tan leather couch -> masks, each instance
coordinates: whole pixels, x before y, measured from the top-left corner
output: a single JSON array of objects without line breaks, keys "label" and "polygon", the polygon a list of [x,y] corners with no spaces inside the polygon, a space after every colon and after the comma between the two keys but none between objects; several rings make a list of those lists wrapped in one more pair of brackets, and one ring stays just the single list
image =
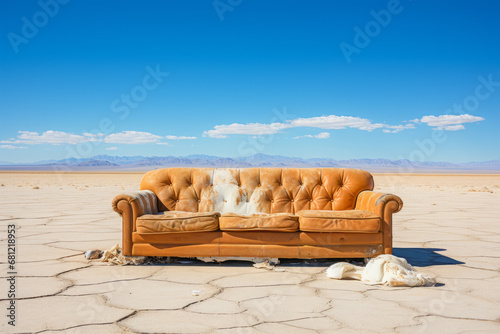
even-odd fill
[{"label": "tan leather couch", "polygon": [[362,258],[392,253],[392,214],[401,210],[403,203],[397,195],[373,192],[373,176],[364,170],[335,168],[285,169],[273,168],[214,169],[200,168],[169,168],[151,171],[145,174],[140,185],[141,191],[117,195],[112,202],[113,209],[121,215],[123,227],[123,255],[198,257],[266,257],[289,258]]}]

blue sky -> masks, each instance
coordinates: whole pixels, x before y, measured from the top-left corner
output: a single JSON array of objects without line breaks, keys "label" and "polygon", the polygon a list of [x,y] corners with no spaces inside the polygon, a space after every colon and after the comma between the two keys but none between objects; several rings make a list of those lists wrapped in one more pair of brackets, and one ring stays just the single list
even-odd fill
[{"label": "blue sky", "polygon": [[496,1],[260,1],[256,0],[164,1],[21,1],[7,0],[0,2],[0,86],[1,92],[0,161],[24,162],[98,155],[178,155],[201,154],[235,157],[258,153],[339,159],[376,158],[462,162],[500,159],[500,114],[500,3]]}]

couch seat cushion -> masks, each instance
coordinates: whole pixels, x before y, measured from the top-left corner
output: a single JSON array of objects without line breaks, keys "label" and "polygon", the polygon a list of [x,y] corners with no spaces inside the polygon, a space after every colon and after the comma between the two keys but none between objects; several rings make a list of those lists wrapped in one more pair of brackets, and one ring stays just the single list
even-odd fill
[{"label": "couch seat cushion", "polygon": [[234,231],[257,230],[292,232],[298,231],[298,216],[287,213],[265,214],[240,215],[232,213],[228,213],[222,215],[219,219],[219,223],[221,231]]},{"label": "couch seat cushion", "polygon": [[174,211],[166,211],[155,214],[151,214],[139,216],[136,221],[136,228],[138,233],[176,232],[201,232],[218,230],[220,213],[216,212],[196,212]]},{"label": "couch seat cushion", "polygon": [[380,218],[376,215],[370,212],[362,210],[343,210],[339,211],[325,210],[303,210],[296,213],[299,217],[299,226],[301,231],[312,232],[352,232],[375,233],[380,231]]}]

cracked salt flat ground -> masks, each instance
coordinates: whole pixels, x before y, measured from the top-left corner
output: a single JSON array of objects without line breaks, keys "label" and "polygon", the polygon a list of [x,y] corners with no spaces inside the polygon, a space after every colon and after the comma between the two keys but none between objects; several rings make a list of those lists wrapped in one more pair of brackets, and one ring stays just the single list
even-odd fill
[{"label": "cracked salt flat ground", "polygon": [[[94,248],[106,249],[121,241],[120,219],[111,209],[110,202],[113,196],[125,190],[137,190],[141,174],[15,174],[1,173],[0,201],[1,205],[0,258],[1,265],[0,309],[6,310],[6,224],[17,224],[18,261],[17,265],[18,279],[17,325],[14,329],[1,319],[0,332],[71,333],[123,333],[146,332],[194,333],[205,332],[230,333],[325,333],[390,332],[411,333],[426,332],[500,332],[500,231],[498,205],[500,197],[500,176],[395,176],[381,175],[374,177],[377,189],[399,194],[405,202],[404,210],[395,215],[394,229],[395,255],[404,257],[420,271],[436,275],[439,283],[437,287],[393,288],[364,285],[357,281],[338,281],[325,278],[324,270],[333,262],[310,264],[284,264],[285,272],[259,270],[246,263],[206,264],[199,262],[161,266],[109,266],[102,263],[85,261],[83,251]],[[201,290],[199,296],[193,296],[190,290]]]}]

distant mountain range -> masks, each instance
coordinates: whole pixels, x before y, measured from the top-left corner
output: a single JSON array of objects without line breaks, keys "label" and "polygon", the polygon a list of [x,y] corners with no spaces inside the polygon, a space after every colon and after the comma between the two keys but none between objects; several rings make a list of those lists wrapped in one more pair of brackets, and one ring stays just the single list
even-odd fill
[{"label": "distant mountain range", "polygon": [[500,160],[481,162],[458,163],[438,162],[416,162],[404,159],[400,160],[376,159],[362,159],[340,160],[325,158],[314,158],[306,159],[295,157],[289,157],[277,155],[268,155],[259,153],[248,157],[231,158],[205,155],[191,155],[179,157],[171,156],[154,156],[150,157],[138,156],[119,156],[99,155],[88,158],[77,159],[73,158],[61,160],[47,160],[26,164],[17,164],[4,161],[0,162],[0,169],[5,170],[61,170],[65,171],[76,170],[122,170],[126,171],[145,170],[168,167],[206,167],[229,168],[256,167],[298,167],[302,168],[323,167],[341,167],[358,168],[376,172],[396,172],[409,173],[421,171],[483,171],[500,172]]}]

